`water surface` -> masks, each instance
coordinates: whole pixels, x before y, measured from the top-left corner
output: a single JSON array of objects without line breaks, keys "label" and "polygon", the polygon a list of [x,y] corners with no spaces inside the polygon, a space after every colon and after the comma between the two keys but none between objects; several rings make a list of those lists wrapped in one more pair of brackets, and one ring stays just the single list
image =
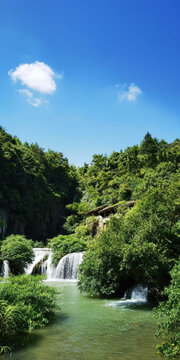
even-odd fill
[{"label": "water surface", "polygon": [[160,358],[156,354],[154,335],[155,329],[155,323],[152,315],[152,311],[145,305],[141,305],[137,306],[132,304],[120,303],[116,300],[110,300],[94,299],[81,295],[78,290],[75,282],[53,282],[52,285],[58,289],[58,299],[61,309],[54,324],[42,330],[35,331],[29,345],[13,354],[11,360],[80,360],[159,360]]}]

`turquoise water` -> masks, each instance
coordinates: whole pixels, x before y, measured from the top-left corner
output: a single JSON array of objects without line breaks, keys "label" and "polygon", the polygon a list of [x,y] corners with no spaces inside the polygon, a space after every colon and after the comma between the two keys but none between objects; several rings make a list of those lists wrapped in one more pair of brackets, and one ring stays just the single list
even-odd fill
[{"label": "turquoise water", "polygon": [[154,335],[155,325],[151,310],[146,305],[140,306],[120,306],[118,301],[111,300],[93,299],[80,294],[75,283],[71,282],[54,282],[49,284],[55,286],[58,290],[58,302],[60,303],[61,309],[54,324],[44,329],[34,332],[28,345],[11,356],[11,360],[76,360],[78,359],[87,360],[157,360],[161,358],[156,355]]}]

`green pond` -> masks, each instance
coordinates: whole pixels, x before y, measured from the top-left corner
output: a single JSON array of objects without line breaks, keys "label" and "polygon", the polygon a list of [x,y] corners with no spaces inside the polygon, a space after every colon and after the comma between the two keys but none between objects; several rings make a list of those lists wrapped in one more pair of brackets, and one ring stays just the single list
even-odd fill
[{"label": "green pond", "polygon": [[161,358],[156,355],[156,344],[154,339],[155,325],[151,309],[146,305],[135,305],[129,306],[125,303],[119,304],[118,300],[96,299],[85,296],[80,294],[75,283],[71,282],[54,282],[47,284],[55,286],[58,290],[58,300],[61,307],[61,311],[57,315],[56,321],[50,326],[44,329],[33,332],[31,339],[26,347],[14,353],[11,357],[12,360],[61,360],[59,359],[72,360],[80,359],[87,360],[157,360]]}]

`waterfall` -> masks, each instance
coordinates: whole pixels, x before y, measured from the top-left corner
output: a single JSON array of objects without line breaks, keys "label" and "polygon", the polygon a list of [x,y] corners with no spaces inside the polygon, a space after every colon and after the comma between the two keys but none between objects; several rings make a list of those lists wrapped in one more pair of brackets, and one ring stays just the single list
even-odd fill
[{"label": "waterfall", "polygon": [[47,279],[50,280],[54,278],[54,274],[56,270],[56,268],[53,264],[52,266],[52,251],[51,251],[49,256],[47,260],[47,269],[46,271],[47,275]]},{"label": "waterfall", "polygon": [[50,278],[57,279],[67,279],[76,280],[77,278],[77,271],[79,266],[82,261],[83,256],[83,252],[78,252],[76,253],[71,253],[64,256],[59,262],[57,266],[54,271],[50,274]]},{"label": "waterfall", "polygon": [[8,262],[9,261],[5,260],[3,262],[3,276],[4,278],[8,277],[10,271]]},{"label": "waterfall", "polygon": [[47,248],[35,248],[33,249],[34,253],[34,261],[24,270],[26,274],[32,274],[36,267],[39,269],[40,274],[47,274],[47,278],[48,280],[57,279],[55,280],[63,279],[76,280],[77,278],[77,273],[78,267],[82,261],[83,256],[83,252],[72,253],[66,255],[61,259],[56,267],[52,265],[52,254],[51,249]]},{"label": "waterfall", "polygon": [[[42,264],[40,266],[42,270],[42,267],[41,267],[43,264],[43,260],[45,257],[49,257],[51,250],[48,248],[35,248],[33,249],[34,253],[34,261],[26,268],[24,270],[26,274],[32,274],[33,270],[35,267],[37,265],[42,262]],[[43,274],[44,273],[46,273],[44,270]],[[45,270],[45,267],[44,269]]]},{"label": "waterfall", "polygon": [[145,303],[147,302],[148,288],[146,287],[141,286],[143,285],[139,285],[137,286],[132,290],[131,299],[129,299],[133,302],[138,303]]},{"label": "waterfall", "polygon": [[[130,306],[135,305],[142,305],[147,303],[148,289],[148,288],[141,285],[138,285],[135,287],[130,291],[125,292],[124,297],[123,299],[116,301],[111,302],[106,305],[110,306],[119,306],[123,309],[125,309]],[[129,296],[130,293],[130,298]]]},{"label": "waterfall", "polygon": [[41,274],[46,274],[47,273],[48,261],[49,260],[45,260],[40,267],[41,271]]}]

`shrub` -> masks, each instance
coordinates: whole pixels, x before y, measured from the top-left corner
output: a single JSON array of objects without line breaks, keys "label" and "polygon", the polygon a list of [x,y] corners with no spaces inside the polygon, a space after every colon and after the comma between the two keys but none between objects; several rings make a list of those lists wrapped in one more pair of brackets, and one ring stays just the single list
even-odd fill
[{"label": "shrub", "polygon": [[24,268],[27,267],[28,264],[32,263],[34,256],[32,244],[32,241],[25,238],[24,236],[20,235],[10,235],[2,242],[1,251],[1,256],[3,260],[7,260],[9,263],[10,269],[13,274],[16,275],[22,274],[24,272]]},{"label": "shrub", "polygon": [[86,225],[88,232],[88,234],[92,236],[93,238],[97,233],[98,228],[99,224],[99,219],[97,217],[93,216],[90,216],[86,218]]},{"label": "shrub", "polygon": [[7,301],[1,300],[0,301],[0,350],[0,354],[11,351],[12,348],[19,343],[20,338],[22,343],[22,336],[24,337],[23,331],[25,332],[27,326],[22,316],[22,306],[18,305],[9,305]]},{"label": "shrub", "polygon": [[176,357],[180,356],[180,262],[175,265],[171,273],[172,280],[170,286],[164,290],[164,295],[169,298],[165,301],[160,303],[156,310],[155,316],[160,318],[156,335],[158,337],[164,338],[165,341],[157,346],[158,349],[161,354],[167,357]]},{"label": "shrub", "polygon": [[22,344],[22,336],[24,336],[33,329],[42,327],[48,324],[53,317],[56,307],[56,293],[55,289],[44,285],[42,281],[42,277],[38,276],[35,277],[28,275],[19,276],[7,278],[6,282],[0,283],[0,340],[0,353],[10,350],[19,344],[19,340],[20,336]]},{"label": "shrub", "polygon": [[75,232],[75,237],[85,242],[87,242],[92,239],[91,235],[89,233],[87,226],[83,224],[80,224],[80,225],[76,227]]},{"label": "shrub", "polygon": [[35,241],[33,244],[33,248],[44,248],[45,247],[45,243],[44,245],[42,241]]},{"label": "shrub", "polygon": [[63,227],[69,235],[70,234],[74,232],[76,227],[78,226],[80,219],[79,215],[73,214],[67,217],[65,222],[63,226]]}]

